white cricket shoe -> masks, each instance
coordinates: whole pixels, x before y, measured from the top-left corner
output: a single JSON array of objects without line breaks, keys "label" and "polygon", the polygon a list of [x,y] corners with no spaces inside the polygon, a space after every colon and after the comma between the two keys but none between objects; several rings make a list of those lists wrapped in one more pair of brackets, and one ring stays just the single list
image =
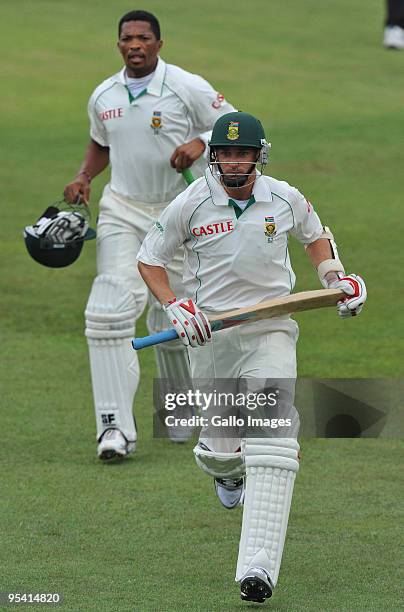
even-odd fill
[{"label": "white cricket shoe", "polygon": [[122,459],[134,451],[136,444],[135,442],[128,442],[126,438],[119,429],[115,429],[107,429],[102,435],[99,442],[97,451],[99,459],[105,461],[113,459]]},{"label": "white cricket shoe", "polygon": [[404,29],[399,26],[387,26],[384,31],[384,36],[383,43],[385,47],[392,49],[400,50],[404,49]]},{"label": "white cricket shoe", "polygon": [[224,479],[214,478],[214,484],[216,493],[223,506],[228,509],[232,509],[243,504],[244,498],[244,479]]},{"label": "white cricket shoe", "polygon": [[273,586],[267,573],[263,568],[253,567],[248,570],[242,579],[240,585],[240,596],[243,601],[250,601],[259,603],[263,603],[264,601],[272,596]]}]

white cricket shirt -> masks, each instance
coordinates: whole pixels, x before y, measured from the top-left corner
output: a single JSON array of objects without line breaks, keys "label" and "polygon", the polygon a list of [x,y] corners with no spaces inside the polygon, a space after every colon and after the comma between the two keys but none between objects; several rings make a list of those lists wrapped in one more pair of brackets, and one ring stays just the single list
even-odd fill
[{"label": "white cricket shirt", "polygon": [[[170,165],[170,158],[176,147],[199,136],[206,144],[213,126],[219,116],[235,109],[200,76],[187,72],[176,66],[167,64],[159,58],[153,78],[143,92],[133,97],[126,84],[125,69],[103,82],[91,95],[88,106],[91,138],[101,145],[110,147],[111,180],[110,185],[112,190],[128,198],[145,203],[167,203],[176,197],[184,188],[184,179]],[[203,156],[192,165],[193,176],[200,177],[206,168],[206,158]]]},{"label": "white cricket shirt", "polygon": [[311,244],[323,234],[323,228],[319,218],[312,206],[298,190],[287,183],[270,177],[258,175],[251,198],[244,211],[235,208],[228,195],[208,169],[204,176],[193,183],[167,207],[147,235],[137,256],[138,260],[150,265],[165,267],[172,258],[177,248],[183,244],[185,252],[183,278],[187,296],[193,299],[199,307],[209,312],[218,312],[253,305],[268,299],[288,295],[294,287],[295,279],[288,252],[288,236],[292,235],[304,244]]}]

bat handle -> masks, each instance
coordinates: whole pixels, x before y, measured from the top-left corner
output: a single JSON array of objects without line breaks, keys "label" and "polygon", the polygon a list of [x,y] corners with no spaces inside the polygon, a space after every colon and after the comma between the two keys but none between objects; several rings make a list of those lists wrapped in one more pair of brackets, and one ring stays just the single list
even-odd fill
[{"label": "bat handle", "polygon": [[178,335],[174,328],[169,330],[165,330],[161,332],[144,337],[140,338],[134,338],[132,341],[132,347],[136,350],[138,350],[161,343],[170,341],[178,338]]},{"label": "bat handle", "polygon": [[195,179],[190,169],[188,168],[187,168],[182,171],[182,175],[187,185],[190,185]]}]

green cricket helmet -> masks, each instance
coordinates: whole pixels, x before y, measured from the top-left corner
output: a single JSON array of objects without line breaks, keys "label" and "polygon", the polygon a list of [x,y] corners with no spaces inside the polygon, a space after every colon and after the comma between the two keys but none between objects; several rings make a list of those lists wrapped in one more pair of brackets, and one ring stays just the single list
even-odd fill
[{"label": "green cricket helmet", "polygon": [[268,151],[271,145],[266,141],[264,129],[260,120],[248,113],[244,113],[240,111],[234,111],[234,112],[223,115],[218,119],[213,127],[212,136],[209,142],[209,147],[210,159],[212,160],[212,152],[217,147],[251,147],[260,151],[259,161],[263,166],[268,163]]},{"label": "green cricket helmet", "polygon": [[93,239],[96,235],[95,231],[89,227],[90,212],[86,206],[70,204],[60,201],[48,207],[35,224],[24,228],[24,239],[27,250],[34,260],[47,267],[57,268],[69,266],[78,258],[82,250],[84,241]]},{"label": "green cricket helmet", "polygon": [[[241,187],[245,185],[254,167],[260,163],[260,172],[263,173],[264,167],[268,162],[268,153],[271,145],[266,141],[264,129],[260,121],[255,117],[247,113],[239,111],[236,111],[220,116],[214,125],[211,138],[209,142],[209,164],[211,172],[214,177],[224,181],[228,187]],[[234,181],[230,180],[226,173],[225,169],[228,162],[218,162],[216,153],[216,149],[223,147],[239,147],[252,148],[257,150],[257,156],[255,161],[245,173],[239,174],[239,180]]]},{"label": "green cricket helmet", "polygon": [[211,138],[209,144],[210,147],[236,146],[241,147],[249,147],[261,149],[265,141],[265,133],[261,122],[256,118],[248,113],[236,111],[220,116],[214,125]]}]

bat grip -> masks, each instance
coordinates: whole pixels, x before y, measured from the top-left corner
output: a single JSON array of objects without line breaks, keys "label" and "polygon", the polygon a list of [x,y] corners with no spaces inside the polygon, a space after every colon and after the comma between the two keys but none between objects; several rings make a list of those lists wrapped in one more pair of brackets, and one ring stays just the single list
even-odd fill
[{"label": "bat grip", "polygon": [[190,185],[195,179],[190,169],[188,168],[187,168],[182,171],[182,175],[187,185]]},{"label": "bat grip", "polygon": [[138,350],[161,343],[170,341],[178,338],[178,335],[174,328],[169,330],[165,330],[161,332],[144,337],[140,338],[134,338],[131,343],[132,343],[132,347],[136,350]]}]

